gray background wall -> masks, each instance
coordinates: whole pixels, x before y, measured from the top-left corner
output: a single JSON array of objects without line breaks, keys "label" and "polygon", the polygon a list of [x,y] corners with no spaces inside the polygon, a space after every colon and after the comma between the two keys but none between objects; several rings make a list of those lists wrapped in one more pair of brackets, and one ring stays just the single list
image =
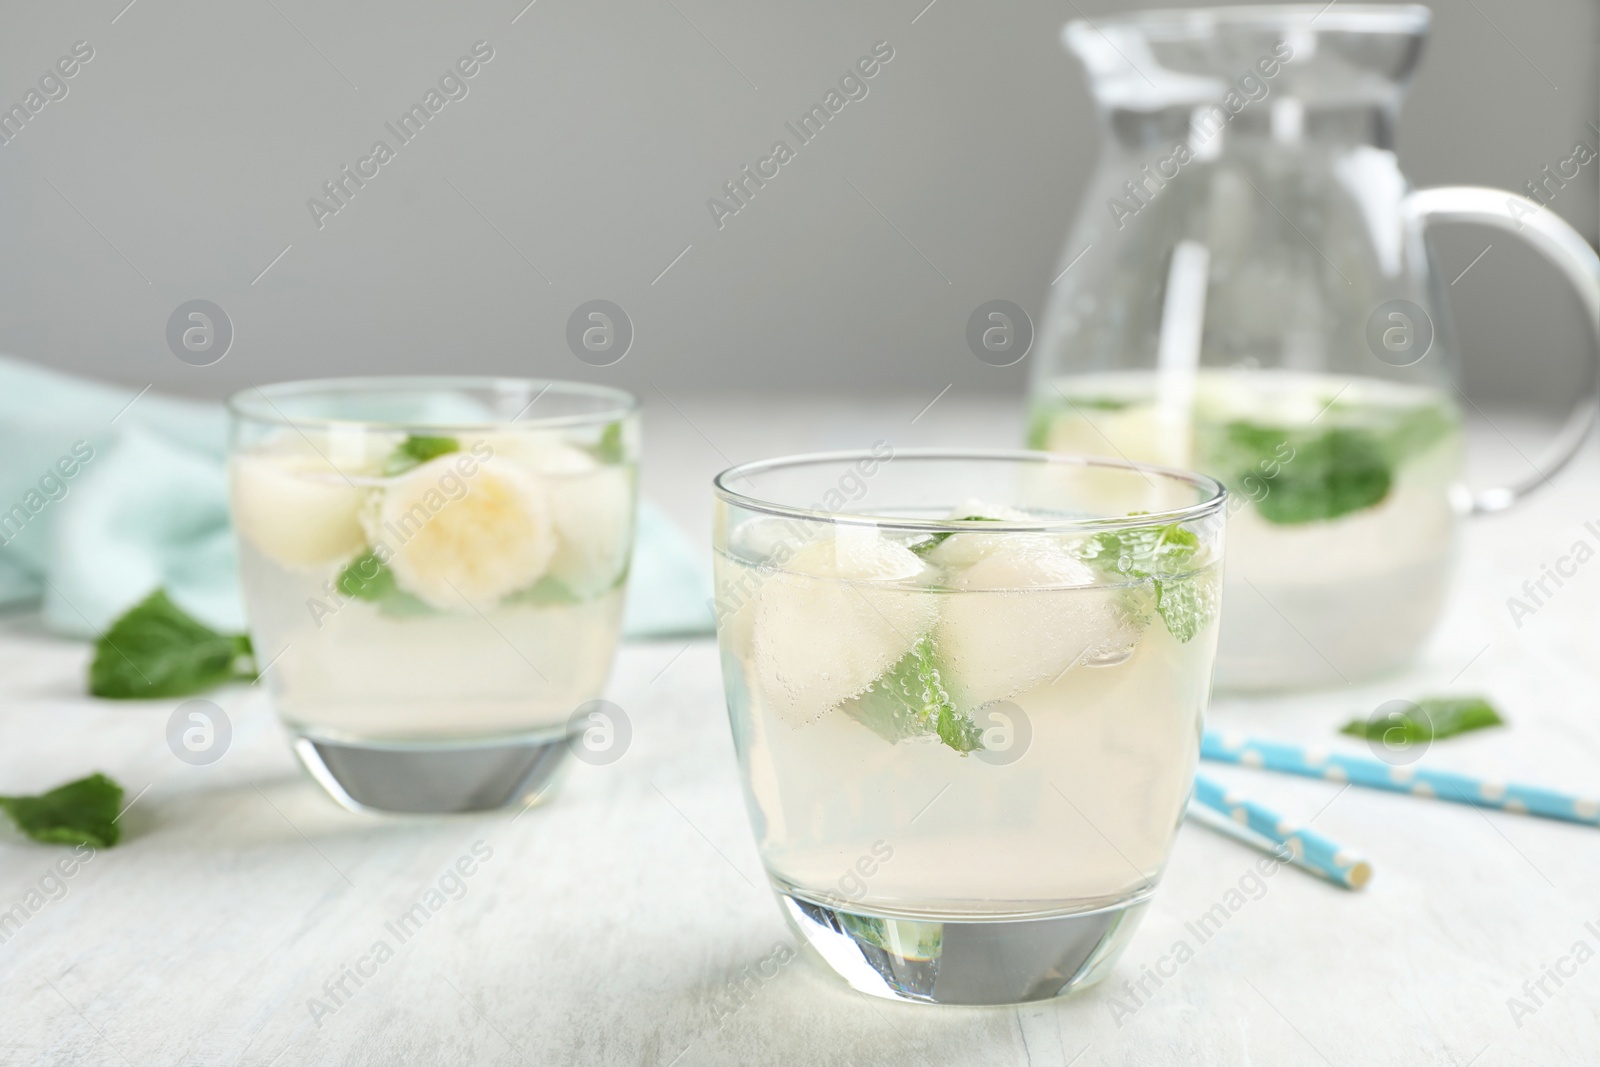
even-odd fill
[{"label": "gray background wall", "polygon": [[[96,56],[0,155],[0,351],[141,387],[212,396],[255,382],[339,373],[467,370],[576,377],[662,391],[769,387],[928,394],[945,386],[1020,393],[1027,369],[982,366],[963,343],[964,322],[976,303],[1003,296],[1037,313],[1099,142],[1081,70],[1058,44],[1062,22],[1130,7],[1102,0],[738,2],[713,0],[469,0],[461,3],[283,0],[73,0],[45,5],[8,0],[0,51],[0,101],[9,107],[79,38]],[[1434,35],[1398,132],[1404,166],[1416,184],[1479,183],[1517,188],[1583,141],[1600,148],[1596,45],[1600,15],[1593,0],[1441,0]],[[1453,289],[1473,394],[1505,403],[1557,403],[1579,372],[1529,374],[1530,362],[1559,348],[1574,367],[1586,344],[1580,312],[1550,271],[1504,236],[1461,230],[1438,241],[1441,264],[1452,276],[1492,241],[1493,249]],[[881,38],[896,56],[822,135],[719,232],[704,203]],[[469,87],[319,231],[305,203],[342,165],[351,164],[479,38],[496,52]],[[626,360],[598,371],[576,361],[563,342],[568,314],[589,298],[609,298],[630,312],[638,336]],[[223,306],[237,330],[231,353],[214,367],[191,368],[168,352],[164,329],[174,307],[199,296]],[[1591,163],[1551,206],[1594,239],[1598,164]]]}]

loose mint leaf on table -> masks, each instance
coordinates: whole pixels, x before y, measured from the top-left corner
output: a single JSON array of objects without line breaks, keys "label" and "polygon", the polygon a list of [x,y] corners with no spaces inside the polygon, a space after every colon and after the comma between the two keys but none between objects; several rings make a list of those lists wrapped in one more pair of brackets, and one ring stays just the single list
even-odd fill
[{"label": "loose mint leaf on table", "polygon": [[924,636],[887,672],[873,683],[866,692],[845,704],[845,709],[867,727],[891,742],[934,734],[944,743],[958,752],[965,753],[982,749],[982,732],[968,715],[958,710],[943,684],[934,656],[931,638]]},{"label": "loose mint leaf on table", "polygon": [[97,773],[36,796],[0,797],[0,809],[4,809],[21,831],[34,840],[47,843],[86,844],[98,848],[114,846],[120,838],[120,827],[116,820],[120,813],[124,792],[121,786],[103,774]]},{"label": "loose mint leaf on table", "polygon": [[89,672],[89,691],[94,696],[112,699],[143,699],[190,695],[235,680],[252,680],[255,676],[254,667],[243,665],[253,654],[248,636],[222,634],[193,618],[172,602],[164,590],[158,589],[122,616],[97,640]]},{"label": "loose mint leaf on table", "polygon": [[[1395,744],[1408,744],[1430,740],[1447,738],[1475,730],[1505,724],[1494,706],[1481,696],[1424,697],[1414,702],[1419,711],[1415,716],[1409,712],[1383,719],[1353,720],[1341,728],[1341,733],[1370,740],[1382,740]],[[1394,731],[1401,731],[1397,738]]]},{"label": "loose mint leaf on table", "polygon": [[342,595],[374,603],[386,614],[399,615],[426,614],[434,610],[417,597],[398,588],[391,569],[377,555],[375,551],[369,551],[347,565],[335,580],[335,587]]},{"label": "loose mint leaf on table", "polygon": [[384,463],[383,474],[390,477],[395,476],[440,456],[459,451],[459,442],[454,438],[445,436],[409,435],[404,442],[397,446]]},{"label": "loose mint leaf on table", "polygon": [[1416,703],[1432,723],[1432,737],[1445,738],[1478,729],[1504,724],[1504,719],[1487,699],[1480,696],[1440,697],[1423,698]]}]

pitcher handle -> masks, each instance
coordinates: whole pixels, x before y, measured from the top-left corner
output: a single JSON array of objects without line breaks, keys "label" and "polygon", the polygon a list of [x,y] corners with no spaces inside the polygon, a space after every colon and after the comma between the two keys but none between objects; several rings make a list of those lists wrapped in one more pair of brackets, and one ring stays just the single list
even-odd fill
[{"label": "pitcher handle", "polygon": [[[1513,192],[1490,188],[1461,186],[1422,189],[1408,194],[1403,206],[1410,217],[1424,224],[1436,222],[1470,222],[1494,227],[1523,237],[1559,268],[1581,296],[1591,326],[1600,341],[1600,256],[1577,231],[1541,204]],[[1501,512],[1544,483],[1572,459],[1597,419],[1596,395],[1590,395],[1582,399],[1569,416],[1559,434],[1534,462],[1535,473],[1517,482],[1480,491],[1472,499],[1473,514]]]}]

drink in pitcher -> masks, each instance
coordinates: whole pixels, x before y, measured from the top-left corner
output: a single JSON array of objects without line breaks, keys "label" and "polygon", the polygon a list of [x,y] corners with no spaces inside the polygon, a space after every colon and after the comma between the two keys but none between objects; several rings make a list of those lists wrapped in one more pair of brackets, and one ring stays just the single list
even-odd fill
[{"label": "drink in pitcher", "polygon": [[1056,451],[1112,456],[1206,471],[1231,489],[1225,595],[1228,610],[1218,653],[1217,682],[1235,688],[1268,688],[1352,680],[1400,667],[1432,628],[1447,589],[1458,518],[1466,507],[1460,484],[1463,454],[1460,413],[1449,396],[1433,388],[1372,379],[1278,370],[1203,369],[1191,376],[1132,371],[1059,377],[1037,395],[1029,445]]},{"label": "drink in pitcher", "polygon": [[[1030,350],[1033,446],[1164,463],[1209,472],[1235,493],[1217,681],[1232,690],[1341,685],[1402,668],[1421,651],[1442,610],[1456,533],[1466,515],[1498,512],[1543,485],[1578,452],[1597,415],[1592,395],[1575,389],[1565,425],[1506,482],[1469,493],[1461,482],[1460,348],[1449,305],[1455,272],[1439,274],[1430,239],[1440,224],[1479,224],[1531,245],[1578,292],[1592,325],[1600,322],[1600,260],[1585,237],[1518,193],[1477,187],[1416,188],[1401,168],[1395,148],[1396,119],[1426,49],[1432,15],[1420,4],[1319,3],[1128,11],[1068,24],[1062,40],[1082,64],[1103,131],[1098,163],[1084,183]],[[1533,343],[1514,357],[1541,374],[1564,346]]]}]

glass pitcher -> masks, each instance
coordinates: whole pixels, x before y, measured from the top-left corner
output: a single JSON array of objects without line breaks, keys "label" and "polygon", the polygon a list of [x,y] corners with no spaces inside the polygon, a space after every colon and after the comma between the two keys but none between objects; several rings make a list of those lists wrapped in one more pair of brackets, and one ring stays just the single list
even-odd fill
[{"label": "glass pitcher", "polygon": [[1430,25],[1426,7],[1340,5],[1145,12],[1065,27],[1065,41],[1086,65],[1109,140],[1068,240],[1042,326],[1031,388],[1029,446],[1203,470],[1233,490],[1217,684],[1234,689],[1269,689],[1351,682],[1403,666],[1426,639],[1441,612],[1460,520],[1469,513],[1500,511],[1559,469],[1575,452],[1595,417],[1594,397],[1585,395],[1529,478],[1472,495],[1462,484],[1462,423],[1454,344],[1442,283],[1422,237],[1432,221],[1472,221],[1519,234],[1555,262],[1581,293],[1591,318],[1600,317],[1600,259],[1578,234],[1539,204],[1514,193],[1466,186],[1413,191],[1396,163],[1393,134],[1398,106]]}]

